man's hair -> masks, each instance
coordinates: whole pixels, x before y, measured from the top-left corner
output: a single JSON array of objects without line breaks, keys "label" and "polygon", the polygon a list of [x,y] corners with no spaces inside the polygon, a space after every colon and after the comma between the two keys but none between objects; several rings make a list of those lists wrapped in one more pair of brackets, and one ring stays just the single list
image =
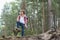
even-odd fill
[{"label": "man's hair", "polygon": [[22,14],[25,14],[25,11],[20,11],[24,13]]},{"label": "man's hair", "polygon": [[25,14],[25,11],[24,10],[20,10],[18,14],[19,16],[20,12],[24,12],[22,13]]}]

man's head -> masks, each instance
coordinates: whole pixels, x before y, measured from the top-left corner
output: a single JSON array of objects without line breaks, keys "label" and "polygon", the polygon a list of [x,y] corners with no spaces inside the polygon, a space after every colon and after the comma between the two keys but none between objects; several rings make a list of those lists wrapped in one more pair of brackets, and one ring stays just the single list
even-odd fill
[{"label": "man's head", "polygon": [[20,14],[21,15],[25,15],[25,11],[20,11],[19,15]]}]

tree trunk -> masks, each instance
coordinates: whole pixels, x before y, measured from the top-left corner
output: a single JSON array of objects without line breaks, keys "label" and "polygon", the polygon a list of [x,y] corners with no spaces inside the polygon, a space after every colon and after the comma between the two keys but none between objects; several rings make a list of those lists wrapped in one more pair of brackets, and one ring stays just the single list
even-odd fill
[{"label": "tree trunk", "polygon": [[53,16],[51,4],[51,0],[48,0],[48,25],[49,29],[53,27]]},{"label": "tree trunk", "polygon": [[25,0],[22,0],[21,9],[22,10],[26,11],[26,4]]},{"label": "tree trunk", "polygon": [[43,17],[42,22],[42,31],[44,34],[45,30],[45,17],[44,6],[44,0],[42,0],[42,13]]}]

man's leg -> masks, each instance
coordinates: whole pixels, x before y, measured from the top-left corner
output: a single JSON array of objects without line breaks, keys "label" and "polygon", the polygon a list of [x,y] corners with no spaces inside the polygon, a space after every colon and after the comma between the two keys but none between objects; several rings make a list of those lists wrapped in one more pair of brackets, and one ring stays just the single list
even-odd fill
[{"label": "man's leg", "polygon": [[20,24],[20,22],[17,22],[17,28],[19,28]]},{"label": "man's leg", "polygon": [[22,28],[22,34],[20,35],[24,36],[24,24],[21,24]]}]

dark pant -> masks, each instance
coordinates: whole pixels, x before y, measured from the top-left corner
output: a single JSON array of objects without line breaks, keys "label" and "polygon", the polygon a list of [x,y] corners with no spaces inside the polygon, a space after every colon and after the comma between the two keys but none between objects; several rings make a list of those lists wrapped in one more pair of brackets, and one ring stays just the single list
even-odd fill
[{"label": "dark pant", "polygon": [[19,22],[17,22],[17,28],[20,28],[21,25],[22,30],[21,35],[24,36],[24,24]]}]

